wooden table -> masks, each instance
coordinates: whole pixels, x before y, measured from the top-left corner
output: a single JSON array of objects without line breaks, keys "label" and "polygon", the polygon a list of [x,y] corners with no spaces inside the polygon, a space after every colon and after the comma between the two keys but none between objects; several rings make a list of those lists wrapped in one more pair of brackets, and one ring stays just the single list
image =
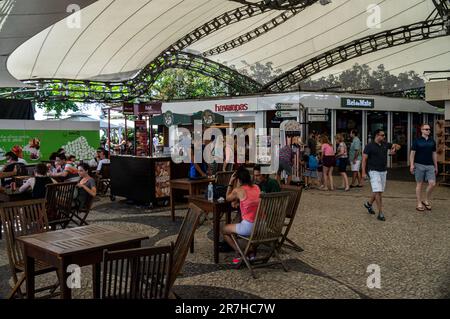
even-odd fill
[{"label": "wooden table", "polygon": [[176,189],[188,191],[189,196],[195,195],[199,195],[201,192],[201,190],[205,190],[210,182],[214,183],[215,179],[208,178],[195,180],[191,180],[187,178],[180,179],[175,179],[170,181],[170,201],[171,213],[172,221],[175,221],[175,213],[174,190]]},{"label": "wooden table", "polygon": [[230,202],[218,202],[216,199],[212,202],[208,201],[204,196],[200,195],[194,195],[188,196],[189,206],[191,208],[196,208],[206,213],[213,212],[213,240],[214,260],[215,264],[219,262],[219,245],[220,225],[220,221],[223,213],[226,213],[226,222],[229,223],[231,222],[231,215],[232,207]]},{"label": "wooden table", "polygon": [[23,200],[31,199],[31,192],[26,192],[20,193],[17,188],[17,190],[13,192],[10,187],[1,191],[0,192],[0,202],[23,201],[21,200]]},{"label": "wooden table", "polygon": [[60,230],[18,237],[17,240],[23,244],[25,267],[27,295],[28,300],[34,298],[35,290],[35,275],[34,271],[35,259],[42,261],[57,268],[60,285],[62,299],[71,299],[71,289],[66,286],[67,279],[70,275],[67,271],[67,267],[72,264],[80,266],[93,265],[93,295],[97,300],[100,296],[100,277],[101,265],[104,249],[115,250],[137,248],[141,246],[141,241],[148,238],[147,236],[118,229],[110,226],[100,225],[90,225],[86,226]]}]

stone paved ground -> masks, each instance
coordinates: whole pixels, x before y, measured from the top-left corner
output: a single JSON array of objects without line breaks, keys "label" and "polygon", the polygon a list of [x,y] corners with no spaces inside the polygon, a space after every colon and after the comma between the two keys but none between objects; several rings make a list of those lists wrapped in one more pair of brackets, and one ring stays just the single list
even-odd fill
[{"label": "stone paved ground", "polygon": [[[369,193],[369,187],[348,192],[324,192],[313,190],[304,192],[299,210],[290,235],[303,248],[304,252],[285,251],[282,256],[291,271],[286,273],[278,267],[257,269],[258,279],[252,279],[245,268],[237,270],[230,265],[233,254],[221,254],[221,263],[216,265],[212,261],[211,222],[207,221],[198,229],[195,239],[196,253],[188,255],[183,273],[176,281],[176,292],[183,298],[450,298],[450,188],[437,188],[432,213],[420,213],[415,211],[414,184],[410,182],[389,181],[385,200],[387,221],[383,223],[368,215],[362,205]],[[183,205],[178,206],[176,223],[170,221],[169,213],[166,208],[151,210],[128,205],[121,199],[111,203],[108,198],[100,198],[89,218],[90,223],[108,224],[146,234],[151,238],[144,245],[164,244],[174,240],[186,209]],[[10,273],[3,239],[0,243],[0,297],[4,298],[9,290]],[[380,265],[381,272],[381,289],[367,289],[367,267],[372,264]],[[74,298],[91,298],[90,267],[83,267],[82,289],[74,291]],[[55,275],[51,274],[38,280],[37,284],[56,280]]]}]

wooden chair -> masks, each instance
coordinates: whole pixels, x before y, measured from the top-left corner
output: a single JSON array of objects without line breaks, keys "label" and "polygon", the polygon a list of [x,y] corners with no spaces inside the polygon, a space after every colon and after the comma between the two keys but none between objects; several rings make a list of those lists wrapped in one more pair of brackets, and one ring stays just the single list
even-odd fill
[{"label": "wooden chair", "polygon": [[174,261],[173,266],[171,270],[171,279],[172,281],[169,286],[171,288],[176,279],[183,267],[189,248],[193,244],[194,236],[196,230],[199,224],[199,220],[202,213],[194,209],[189,209],[183,222],[179,232],[177,238],[174,248]]},{"label": "wooden chair", "polygon": [[300,252],[304,250],[299,246],[292,240],[287,237],[297,212],[300,202],[301,197],[302,195],[303,187],[296,187],[294,188],[283,188],[284,191],[287,191],[292,193],[287,209],[286,214],[286,218],[284,223],[283,236],[279,243],[279,247],[284,247]]},{"label": "wooden chair", "polygon": [[77,225],[77,226],[81,226],[88,225],[88,224],[86,220],[91,210],[92,206],[94,202],[94,197],[90,196],[89,197],[88,201],[85,205],[85,207],[73,207],[71,212],[70,221]]},{"label": "wooden chair", "polygon": [[103,276],[101,294],[101,299],[164,299],[168,298],[172,272],[171,272],[173,261],[173,245],[170,246],[112,251],[105,250],[103,258]]},{"label": "wooden chair", "polygon": [[106,195],[110,187],[110,164],[105,163],[107,164],[102,164],[101,170],[99,174],[96,179],[98,192],[102,195]]},{"label": "wooden chair", "polygon": [[[36,233],[48,231],[49,227],[47,217],[45,210],[45,199],[32,200],[17,202],[12,202],[0,204],[0,211],[1,221],[5,235],[7,253],[14,283],[14,287],[8,297],[9,299],[14,297],[16,294],[20,297],[24,296],[20,288],[25,280],[25,263],[21,244],[15,240],[17,237]],[[56,269],[42,262],[35,260],[35,271],[36,275],[44,274],[49,272],[56,271]],[[41,292],[46,290],[50,290],[50,297],[58,295],[54,293],[59,284],[53,285],[37,289],[36,292]]]},{"label": "wooden chair", "polygon": [[234,172],[232,171],[228,172],[217,172],[216,177],[215,184],[218,185],[223,185],[227,186],[228,185],[232,175],[233,175]]},{"label": "wooden chair", "polygon": [[68,227],[67,226],[71,220],[72,206],[75,190],[77,183],[75,182],[66,182],[60,183],[50,184],[46,185],[46,208],[49,224],[53,230],[59,225],[62,228]]},{"label": "wooden chair", "polygon": [[[280,193],[260,194],[260,201],[256,215],[252,233],[249,237],[242,236],[232,233],[231,237],[238,249],[240,255],[245,264],[249,269],[253,278],[257,278],[253,268],[266,266],[274,264],[281,264],[284,270],[287,271],[287,269],[278,255],[279,243],[283,236],[282,232],[290,197],[292,196],[290,192],[278,192]],[[247,256],[252,247],[263,245],[270,247],[266,254],[250,262]],[[243,251],[239,245],[238,239],[245,240],[247,243]],[[268,262],[273,255],[279,261],[270,263]]]}]

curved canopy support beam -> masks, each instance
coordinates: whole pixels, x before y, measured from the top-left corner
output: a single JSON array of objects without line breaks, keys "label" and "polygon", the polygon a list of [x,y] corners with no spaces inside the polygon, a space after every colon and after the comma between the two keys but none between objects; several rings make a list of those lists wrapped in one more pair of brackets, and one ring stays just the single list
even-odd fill
[{"label": "curved canopy support beam", "polygon": [[306,0],[265,0],[260,3],[256,4],[250,1],[244,0],[228,0],[235,2],[240,3],[245,5],[254,6],[256,5],[265,7],[274,10],[285,10],[298,9],[304,6],[306,3],[310,1]]},{"label": "curved canopy support beam", "polygon": [[292,18],[305,9],[313,4],[319,0],[308,0],[306,1],[302,1],[302,4],[297,7],[292,8],[283,12],[279,15],[267,22],[250,31],[235,38],[216,47],[204,52],[202,56],[211,56],[220,54],[236,48],[241,46],[271,31],[288,20]]},{"label": "curved canopy support beam", "polygon": [[203,57],[183,52],[175,54],[169,54],[160,58],[154,63],[141,72],[141,82],[137,83],[131,80],[127,82],[106,82],[73,80],[63,79],[39,79],[25,82],[36,87],[32,89],[27,88],[17,90],[8,95],[13,97],[30,98],[40,101],[51,100],[59,100],[109,102],[113,102],[128,101],[139,97],[148,96],[152,86],[163,71],[172,68],[179,68],[197,72],[210,77],[227,84],[232,92],[247,93],[254,93],[261,90],[262,85],[250,78],[234,70],[219,63],[210,60]]},{"label": "curved canopy support beam", "polygon": [[361,56],[389,48],[414,42],[446,36],[450,35],[450,29],[446,26],[446,22],[441,18],[433,19],[385,31],[356,40],[328,51],[303,63],[284,73],[265,85],[262,91],[284,91],[296,85],[300,82],[310,77],[336,65]]}]

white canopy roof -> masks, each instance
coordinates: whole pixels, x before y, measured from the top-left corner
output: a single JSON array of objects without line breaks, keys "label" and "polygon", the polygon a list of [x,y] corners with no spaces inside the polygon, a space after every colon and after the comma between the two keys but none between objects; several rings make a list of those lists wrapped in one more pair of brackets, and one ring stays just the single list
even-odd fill
[{"label": "white canopy roof", "polygon": [[[173,44],[198,27],[226,12],[243,6],[235,1],[212,0],[99,0],[82,2],[91,4],[81,10],[80,28],[70,28],[65,19],[57,22],[65,14],[50,14],[56,9],[49,5],[29,9],[28,13],[47,11],[47,15],[35,30],[46,28],[34,36],[29,32],[23,34],[23,39],[30,38],[13,52],[5,52],[9,57],[7,63],[8,70],[16,79],[53,78],[118,80],[129,79]],[[258,62],[263,63],[272,62],[274,68],[287,71],[299,64],[328,50],[364,36],[425,20],[435,7],[432,0],[332,0],[331,4],[323,5],[316,2],[275,28],[253,40],[228,51],[208,58],[227,65],[235,65],[238,70],[247,70]],[[413,69],[420,74],[427,70],[437,70],[450,69],[450,36],[402,45],[360,57],[335,66],[317,75],[336,74],[350,67],[355,63],[368,63],[372,68],[382,64],[393,74]],[[201,54],[256,28],[280,15],[283,11],[271,10],[220,29],[188,46],[184,50],[197,54]],[[378,5],[381,24],[375,27],[367,25],[378,11],[367,11],[371,5]],[[18,6],[42,1],[11,0]],[[5,35],[0,22],[0,45],[2,49]],[[71,1],[56,1],[60,8]],[[0,85],[5,85],[4,78],[0,76]],[[27,27],[29,22],[21,21]]]}]

